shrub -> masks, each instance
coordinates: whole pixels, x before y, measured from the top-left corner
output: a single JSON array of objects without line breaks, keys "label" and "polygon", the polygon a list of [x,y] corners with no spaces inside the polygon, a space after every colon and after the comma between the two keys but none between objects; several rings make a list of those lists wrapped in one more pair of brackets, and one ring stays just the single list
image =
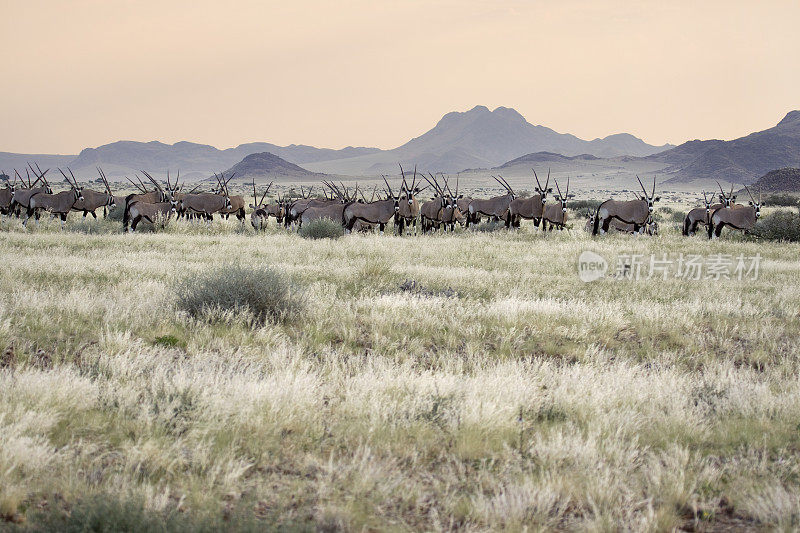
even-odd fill
[{"label": "shrub", "polygon": [[773,194],[764,199],[764,204],[770,206],[793,207],[798,205],[798,197],[790,194]]},{"label": "shrub", "polygon": [[112,209],[108,209],[106,218],[110,220],[122,222],[124,211],[124,199],[120,199],[118,204]]},{"label": "shrub", "polygon": [[482,232],[493,232],[497,231],[504,230],[506,227],[504,222],[486,221],[482,221],[481,223],[469,226],[475,230],[473,231]]},{"label": "shrub", "polygon": [[575,211],[588,212],[589,210],[593,211],[603,202],[600,200],[587,200],[583,199],[569,202],[568,206]]},{"label": "shrub", "polygon": [[237,264],[229,264],[224,266],[189,275],[179,282],[176,292],[178,308],[197,318],[213,319],[215,315],[222,312],[243,313],[250,314],[257,323],[280,322],[298,314],[302,309],[304,301],[298,290],[280,273],[267,266],[245,266]]},{"label": "shrub", "polygon": [[782,210],[770,214],[760,218],[750,233],[751,236],[757,239],[780,241],[788,241],[793,242],[800,241],[800,211],[796,212],[786,210]]},{"label": "shrub", "polygon": [[322,218],[303,224],[299,231],[299,233],[302,237],[310,239],[322,239],[327,238],[332,239],[336,239],[344,234],[344,229],[340,223],[328,218]]}]

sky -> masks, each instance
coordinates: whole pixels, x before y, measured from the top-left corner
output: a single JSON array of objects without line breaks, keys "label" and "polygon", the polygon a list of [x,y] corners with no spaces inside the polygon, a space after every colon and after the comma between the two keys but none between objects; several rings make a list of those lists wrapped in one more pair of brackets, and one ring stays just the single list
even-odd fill
[{"label": "sky", "polygon": [[465,111],[477,105],[513,107],[531,122],[589,139],[626,131],[656,145],[711,138],[731,139],[773,126],[791,109],[800,109],[800,31],[800,2],[794,0],[738,1],[509,0],[304,1],[104,0],[0,0],[0,74],[0,151],[27,153],[70,153],[118,140],[194,141],[225,148],[252,141],[340,148],[348,145],[393,148],[428,130],[448,111]]}]

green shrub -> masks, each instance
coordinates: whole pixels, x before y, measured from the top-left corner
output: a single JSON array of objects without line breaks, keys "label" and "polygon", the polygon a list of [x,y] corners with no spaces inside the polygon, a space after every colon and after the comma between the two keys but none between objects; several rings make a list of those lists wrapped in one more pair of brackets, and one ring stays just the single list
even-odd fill
[{"label": "green shrub", "polygon": [[751,237],[757,239],[795,242],[800,241],[800,211],[796,212],[785,210],[781,210],[762,217],[757,222],[753,229],[750,232]]},{"label": "green shrub", "polygon": [[798,205],[798,197],[794,195],[783,193],[779,193],[773,194],[764,199],[764,204],[770,206],[793,207]]},{"label": "green shrub", "polygon": [[107,219],[121,222],[123,218],[124,210],[124,199],[120,199],[118,204],[112,209],[107,209]]},{"label": "green shrub", "polygon": [[213,319],[222,312],[243,313],[250,314],[257,323],[280,322],[297,315],[302,310],[304,301],[298,290],[280,273],[267,266],[245,266],[237,264],[231,264],[190,275],[181,280],[176,288],[177,300],[177,308],[196,318]]},{"label": "green shrub", "polygon": [[502,230],[506,229],[505,223],[500,221],[489,221],[483,222],[478,223],[469,227],[474,228],[474,231],[481,232],[493,232]]},{"label": "green shrub", "polygon": [[322,239],[327,238],[332,239],[336,239],[344,234],[344,229],[340,223],[328,218],[322,218],[303,224],[299,231],[299,233],[302,237],[310,239]]},{"label": "green shrub", "polygon": [[580,200],[570,201],[568,205],[571,209],[585,213],[589,211],[589,210],[593,211],[603,202],[600,200],[588,200],[582,199]]},{"label": "green shrub", "polygon": [[684,219],[686,215],[685,213],[678,211],[673,211],[669,219],[673,222],[676,223],[683,223]]},{"label": "green shrub", "polygon": [[[12,531],[41,532],[57,531],[67,533],[92,532],[119,532],[130,533],[144,531],[167,533],[209,532],[214,531],[262,531],[275,528],[277,525],[270,515],[260,522],[243,508],[235,508],[230,511],[216,514],[204,513],[182,513],[178,511],[156,511],[147,509],[141,499],[120,499],[111,495],[97,495],[78,501],[68,512],[55,505],[29,513],[28,523],[8,529]],[[5,530],[1,525],[0,530]]]},{"label": "green shrub", "polygon": [[154,345],[172,348],[180,347],[185,348],[186,344],[177,337],[173,335],[164,335],[158,337],[154,339],[153,343]]}]

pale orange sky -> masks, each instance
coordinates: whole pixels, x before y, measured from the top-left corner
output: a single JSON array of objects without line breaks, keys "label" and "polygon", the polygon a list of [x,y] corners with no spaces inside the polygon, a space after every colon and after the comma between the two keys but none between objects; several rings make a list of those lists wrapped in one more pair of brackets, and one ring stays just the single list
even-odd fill
[{"label": "pale orange sky", "polygon": [[749,1],[500,1],[468,0],[384,2],[370,1],[62,1],[0,0],[2,75],[0,90],[0,151],[32,153],[70,153],[120,139],[203,142],[223,148],[254,140],[338,148],[348,145],[394,147],[432,127],[445,112],[481,105],[514,107],[531,122],[589,139],[627,131],[655,145],[697,138],[733,138],[774,125],[791,109],[800,109],[800,4],[797,0]]}]

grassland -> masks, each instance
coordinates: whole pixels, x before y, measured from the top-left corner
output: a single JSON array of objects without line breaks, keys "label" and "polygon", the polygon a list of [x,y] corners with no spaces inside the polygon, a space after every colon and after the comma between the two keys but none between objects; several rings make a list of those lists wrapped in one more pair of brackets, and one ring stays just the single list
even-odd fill
[{"label": "grassland", "polygon": [[[673,232],[650,239],[617,235],[594,239],[579,230],[545,235],[530,230],[413,237],[358,235],[312,242],[274,229],[259,237],[231,222],[209,229],[175,225],[160,233],[121,236],[110,222],[74,222],[62,234],[53,223],[23,233],[14,223],[0,222],[0,346],[4,351],[0,382],[0,528],[49,529],[76,523],[163,529],[269,528],[346,530],[541,529],[637,530],[750,528],[793,529],[800,525],[800,286],[800,246],[789,244],[683,238]],[[245,314],[219,316],[209,324],[176,310],[176,291],[185,275],[235,261],[243,265],[272,265],[302,288],[302,314],[283,323],[260,326]],[[575,259],[588,248],[610,259],[621,253],[762,254],[758,280],[685,281],[681,279],[579,282]]]}]

